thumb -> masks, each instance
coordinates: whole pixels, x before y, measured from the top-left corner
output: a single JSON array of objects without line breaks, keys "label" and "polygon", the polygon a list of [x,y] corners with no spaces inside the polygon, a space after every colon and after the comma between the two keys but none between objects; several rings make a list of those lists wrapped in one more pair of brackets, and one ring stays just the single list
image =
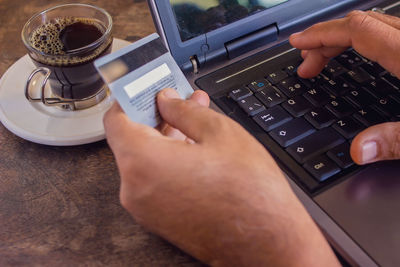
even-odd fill
[{"label": "thumb", "polygon": [[107,141],[114,152],[119,151],[123,151],[127,147],[127,143],[131,144],[136,147],[145,145],[146,144],[145,140],[150,139],[156,136],[162,136],[158,131],[151,127],[133,122],[128,117],[123,111],[116,101],[111,108],[107,111],[103,119],[104,128],[106,133]]},{"label": "thumb", "polygon": [[357,164],[364,164],[384,160],[389,160],[400,159],[400,122],[390,122],[373,126],[365,130],[356,136],[352,142],[350,151],[353,159]]}]

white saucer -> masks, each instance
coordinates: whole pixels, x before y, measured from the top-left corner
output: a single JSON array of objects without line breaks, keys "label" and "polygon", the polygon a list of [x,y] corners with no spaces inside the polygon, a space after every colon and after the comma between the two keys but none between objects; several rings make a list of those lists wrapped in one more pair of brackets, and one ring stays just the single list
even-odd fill
[{"label": "white saucer", "polygon": [[[44,106],[41,102],[32,103],[27,100],[24,95],[24,89],[28,76],[36,68],[27,54],[12,65],[3,76],[0,81],[0,120],[6,128],[16,135],[22,138],[39,144],[65,146],[85,144],[95,142],[105,138],[105,133],[102,121],[104,114],[113,102],[109,95],[100,103],[90,108],[77,111],[68,111],[55,107]],[[130,42],[114,38],[112,50],[113,52],[128,45]]]}]

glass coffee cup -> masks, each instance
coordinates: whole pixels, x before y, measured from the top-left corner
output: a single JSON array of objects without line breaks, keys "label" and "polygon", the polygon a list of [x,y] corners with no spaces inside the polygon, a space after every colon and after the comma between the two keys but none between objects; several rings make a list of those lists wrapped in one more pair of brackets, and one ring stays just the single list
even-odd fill
[{"label": "glass coffee cup", "polygon": [[[107,95],[108,90],[93,64],[94,60],[110,52],[112,45],[112,18],[105,10],[91,5],[81,4],[67,4],[53,7],[34,15],[25,25],[22,31],[22,39],[30,57],[37,68],[29,76],[25,89],[25,97],[32,102],[41,102],[48,106],[60,106],[66,109],[73,110],[88,108],[102,101]],[[30,91],[34,88],[40,92],[40,97],[32,97]],[[35,82],[35,76],[41,73],[45,76],[39,82]],[[51,86],[48,90],[47,82]]]}]

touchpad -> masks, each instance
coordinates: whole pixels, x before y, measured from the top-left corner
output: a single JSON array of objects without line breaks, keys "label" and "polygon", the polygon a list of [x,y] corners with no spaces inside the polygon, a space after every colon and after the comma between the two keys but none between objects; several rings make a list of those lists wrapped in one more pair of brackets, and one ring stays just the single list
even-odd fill
[{"label": "touchpad", "polygon": [[316,197],[315,200],[336,223],[357,243],[373,258],[382,266],[399,266],[400,258],[400,161],[391,161],[373,164],[360,172],[353,177],[333,187]]}]

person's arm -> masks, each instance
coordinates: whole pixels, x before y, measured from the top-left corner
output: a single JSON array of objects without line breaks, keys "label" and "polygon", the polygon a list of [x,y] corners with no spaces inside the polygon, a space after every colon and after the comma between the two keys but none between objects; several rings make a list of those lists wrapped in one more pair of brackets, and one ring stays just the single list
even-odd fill
[{"label": "person's arm", "polygon": [[[292,35],[290,39],[291,44],[295,47],[302,50],[302,56],[305,60],[298,69],[299,76],[306,78],[312,77],[318,74],[323,68],[330,58],[337,56],[349,47],[352,47],[363,56],[377,63],[400,78],[400,18],[389,16],[374,12],[370,12],[354,11],[344,18],[316,24],[303,32]],[[363,164],[381,160],[400,159],[400,122],[390,122],[371,127],[365,130],[355,137],[351,146],[351,155],[355,162],[359,164]]]},{"label": "person's arm", "polygon": [[203,91],[196,91],[191,100],[180,100],[173,89],[167,89],[158,94],[158,104],[161,115],[168,124],[160,132],[155,129],[134,123],[125,115],[118,105],[114,105],[104,118],[107,140],[114,153],[121,176],[121,188],[120,195],[121,203],[137,221],[151,231],[166,239],[203,262],[215,266],[339,266],[338,261],[318,228],[295,196],[281,171],[264,147],[239,125],[227,117],[203,106],[208,104],[208,97]]}]

